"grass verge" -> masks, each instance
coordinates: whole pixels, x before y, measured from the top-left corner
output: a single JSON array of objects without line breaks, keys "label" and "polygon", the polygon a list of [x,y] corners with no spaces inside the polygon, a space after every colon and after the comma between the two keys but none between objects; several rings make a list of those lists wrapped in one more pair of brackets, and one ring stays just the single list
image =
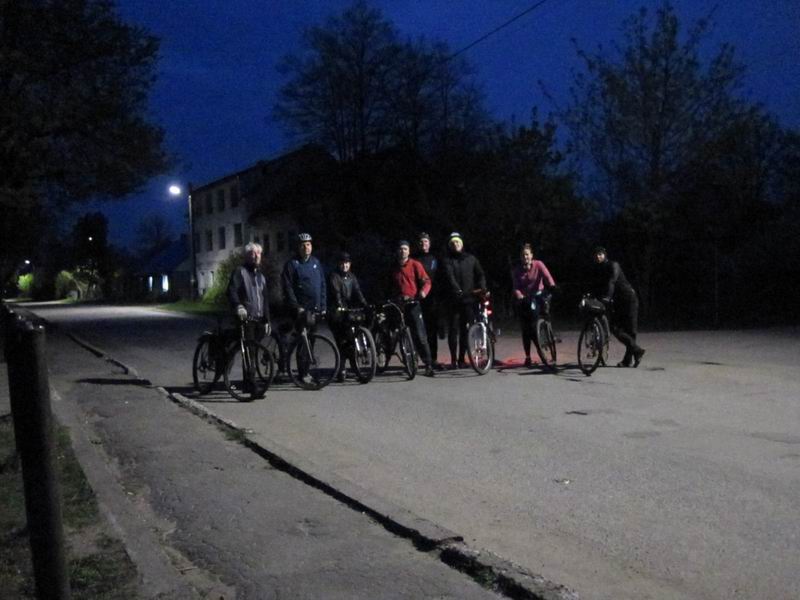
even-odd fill
[{"label": "grass verge", "polygon": [[[118,600],[135,598],[137,575],[135,567],[118,539],[109,535],[109,530],[98,509],[96,499],[72,450],[67,429],[60,426],[57,431],[57,463],[62,497],[62,507],[72,598],[78,600]],[[30,550],[26,522],[22,473],[14,442],[12,419],[4,418],[0,420],[0,598],[31,599],[36,598],[32,572]]]}]

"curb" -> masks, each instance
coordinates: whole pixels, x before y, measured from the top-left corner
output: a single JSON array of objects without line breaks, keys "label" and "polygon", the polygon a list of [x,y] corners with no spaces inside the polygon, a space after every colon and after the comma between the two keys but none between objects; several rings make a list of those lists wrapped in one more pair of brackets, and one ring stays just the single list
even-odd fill
[{"label": "curb", "polygon": [[[240,443],[266,460],[274,467],[341,502],[352,509],[368,515],[393,534],[410,540],[418,550],[436,555],[443,563],[469,576],[485,587],[511,598],[521,600],[579,600],[578,594],[566,587],[546,579],[485,550],[475,550],[463,542],[463,537],[390,502],[345,479],[327,474],[323,476],[315,465],[295,453],[272,442],[257,442],[250,437],[253,432],[217,414],[201,403],[179,393],[173,393],[161,386],[154,386],[158,392],[180,406],[235,435]],[[150,381],[141,377],[135,369],[111,357],[101,350],[72,333],[66,333],[70,339],[96,356],[118,366],[144,384],[152,385]]]},{"label": "curb", "polygon": [[522,600],[579,600],[578,594],[564,586],[548,580],[485,550],[474,550],[463,542],[463,537],[447,529],[414,514],[378,496],[345,479],[329,475],[322,479],[313,463],[274,443],[257,442],[250,437],[252,431],[238,425],[234,422],[218,415],[204,405],[179,393],[172,393],[162,387],[157,387],[158,391],[179,405],[237,435],[242,444],[267,460],[274,467],[338,500],[353,509],[368,515],[392,533],[410,540],[418,550],[435,554],[447,565],[470,576],[481,584],[510,598]]}]

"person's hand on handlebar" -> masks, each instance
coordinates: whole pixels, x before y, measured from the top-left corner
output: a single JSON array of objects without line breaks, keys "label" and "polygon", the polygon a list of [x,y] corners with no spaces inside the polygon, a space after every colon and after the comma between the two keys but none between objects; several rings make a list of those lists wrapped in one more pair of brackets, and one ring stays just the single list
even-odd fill
[{"label": "person's hand on handlebar", "polygon": [[246,308],[242,305],[238,305],[237,308],[237,316],[239,320],[243,322],[247,320],[248,314]]}]

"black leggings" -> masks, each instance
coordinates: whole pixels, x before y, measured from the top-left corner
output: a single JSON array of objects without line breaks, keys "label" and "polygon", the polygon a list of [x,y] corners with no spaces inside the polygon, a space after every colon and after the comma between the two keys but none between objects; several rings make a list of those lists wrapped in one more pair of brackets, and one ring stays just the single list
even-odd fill
[{"label": "black leggings", "polygon": [[451,358],[451,362],[464,362],[468,343],[467,340],[467,333],[469,325],[475,320],[475,302],[467,303],[454,303],[449,306],[448,317],[448,342]]}]

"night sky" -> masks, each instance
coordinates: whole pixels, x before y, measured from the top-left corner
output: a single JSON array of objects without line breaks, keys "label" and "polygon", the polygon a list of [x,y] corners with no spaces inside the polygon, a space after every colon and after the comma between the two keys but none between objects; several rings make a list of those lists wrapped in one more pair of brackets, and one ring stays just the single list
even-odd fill
[{"label": "night sky", "polygon": [[[176,234],[185,230],[185,202],[170,197],[166,187],[173,182],[199,185],[290,149],[296,144],[270,116],[277,92],[283,81],[275,66],[283,55],[299,51],[303,30],[348,7],[351,1],[329,0],[118,0],[119,13],[126,22],[141,25],[162,40],[158,79],[151,97],[152,116],[166,131],[168,149],[179,156],[181,164],[172,174],[153,180],[142,192],[121,201],[94,204],[87,209],[104,211],[110,222],[110,241],[127,247],[133,244],[138,221],[147,214],[160,213],[169,218]],[[534,106],[544,116],[556,108],[541,92],[537,80],[542,80],[558,103],[566,99],[571,70],[580,66],[570,39],[587,49],[621,40],[621,22],[643,5],[655,9],[661,1],[633,0],[551,0],[465,53],[484,89],[487,107],[497,119],[526,122]],[[710,55],[723,42],[733,43],[748,71],[744,95],[765,105],[786,126],[800,128],[800,0],[674,0],[683,29],[716,7],[713,18],[715,25],[706,48]],[[386,0],[373,2],[404,36],[446,41],[455,52],[536,3],[532,0]]]}]

